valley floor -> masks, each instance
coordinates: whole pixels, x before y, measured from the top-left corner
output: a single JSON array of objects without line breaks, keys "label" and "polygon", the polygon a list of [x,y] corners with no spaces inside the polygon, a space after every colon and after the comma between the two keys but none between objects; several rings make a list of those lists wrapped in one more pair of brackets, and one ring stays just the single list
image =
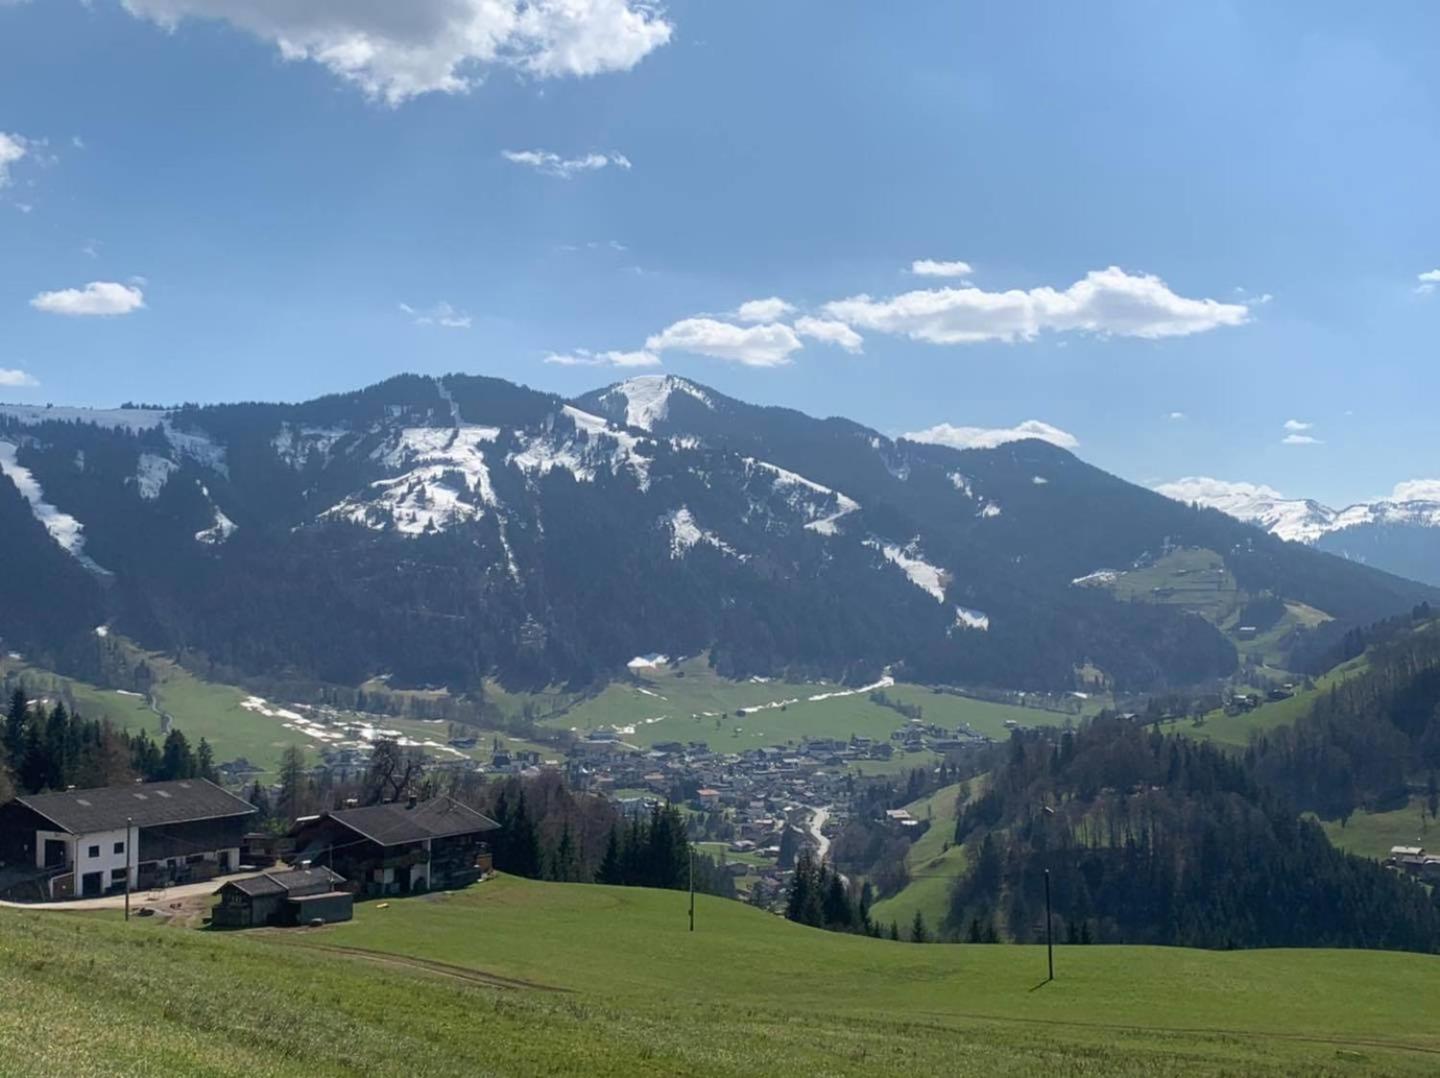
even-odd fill
[{"label": "valley floor", "polygon": [[687,932],[685,894],[497,879],[463,892],[358,906],[355,922],[322,929],[225,934],[168,929],[153,921],[122,923],[114,913],[53,914],[0,910],[0,1037],[7,1074],[427,1074],[749,1075],[754,1073],[1028,1075],[1380,1075],[1432,1075],[1440,1062],[1440,959],[1413,955],[1325,951],[1206,952],[1147,948],[1077,947],[1057,951],[1057,981],[1043,984],[1044,950],[1010,945],[914,945],[821,933],[724,900],[700,898],[696,933]]}]

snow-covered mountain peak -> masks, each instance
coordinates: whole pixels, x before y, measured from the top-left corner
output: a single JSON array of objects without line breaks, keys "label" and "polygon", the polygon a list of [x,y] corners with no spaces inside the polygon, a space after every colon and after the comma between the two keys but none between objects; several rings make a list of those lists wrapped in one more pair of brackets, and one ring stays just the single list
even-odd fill
[{"label": "snow-covered mountain peak", "polygon": [[672,397],[676,392],[689,396],[712,410],[714,405],[708,393],[695,384],[675,375],[640,375],[615,385],[601,396],[602,402],[613,405],[623,401],[626,425],[649,431],[653,430],[654,424],[667,418]]}]

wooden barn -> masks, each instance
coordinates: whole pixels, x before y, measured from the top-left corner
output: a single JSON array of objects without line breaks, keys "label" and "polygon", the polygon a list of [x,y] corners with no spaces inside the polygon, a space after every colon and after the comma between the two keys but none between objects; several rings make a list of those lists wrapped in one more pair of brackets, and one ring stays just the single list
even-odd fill
[{"label": "wooden barn", "polygon": [[327,865],[351,880],[363,896],[392,895],[464,886],[475,881],[491,869],[491,854],[485,836],[500,826],[491,819],[447,796],[424,801],[400,802],[336,811],[298,821],[293,831],[297,859]]},{"label": "wooden barn", "polygon": [[306,925],[318,920],[328,923],[351,920],[353,913],[353,895],[341,889],[346,880],[326,867],[308,867],[292,870],[271,872],[228,882],[216,892],[220,899],[212,914],[212,924],[218,927],[243,928],[271,925]]}]

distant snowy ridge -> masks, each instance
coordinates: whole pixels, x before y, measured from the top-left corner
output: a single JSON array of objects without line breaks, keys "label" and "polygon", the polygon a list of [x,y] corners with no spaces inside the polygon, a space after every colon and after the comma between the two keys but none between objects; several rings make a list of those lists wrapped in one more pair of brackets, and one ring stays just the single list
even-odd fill
[{"label": "distant snowy ridge", "polygon": [[1440,483],[1418,482],[1399,485],[1395,497],[1356,504],[1339,511],[1309,499],[1289,499],[1269,486],[1220,480],[1207,477],[1188,477],[1154,487],[1157,492],[1181,502],[1215,508],[1237,519],[1257,525],[1285,540],[1313,544],[1325,535],[1364,525],[1413,525],[1425,527],[1440,527]]}]

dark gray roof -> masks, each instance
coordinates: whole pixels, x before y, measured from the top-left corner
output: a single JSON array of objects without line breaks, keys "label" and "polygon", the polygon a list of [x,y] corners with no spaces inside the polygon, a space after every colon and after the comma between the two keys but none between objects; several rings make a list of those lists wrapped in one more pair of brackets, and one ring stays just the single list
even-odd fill
[{"label": "dark gray roof", "polygon": [[215,893],[232,888],[252,897],[284,893],[316,883],[322,883],[328,886],[345,882],[344,878],[327,867],[313,867],[306,869],[299,869],[264,873],[260,875],[228,882]]},{"label": "dark gray roof", "polygon": [[127,817],[139,828],[209,819],[251,815],[257,810],[247,802],[202,778],[59,792],[21,797],[16,800],[54,823],[58,829],[77,835],[125,828]]},{"label": "dark gray roof", "polygon": [[329,817],[361,835],[383,846],[399,845],[423,840],[496,830],[499,824],[480,813],[448,797],[441,797],[411,805],[407,803],[396,803],[332,812]]}]

